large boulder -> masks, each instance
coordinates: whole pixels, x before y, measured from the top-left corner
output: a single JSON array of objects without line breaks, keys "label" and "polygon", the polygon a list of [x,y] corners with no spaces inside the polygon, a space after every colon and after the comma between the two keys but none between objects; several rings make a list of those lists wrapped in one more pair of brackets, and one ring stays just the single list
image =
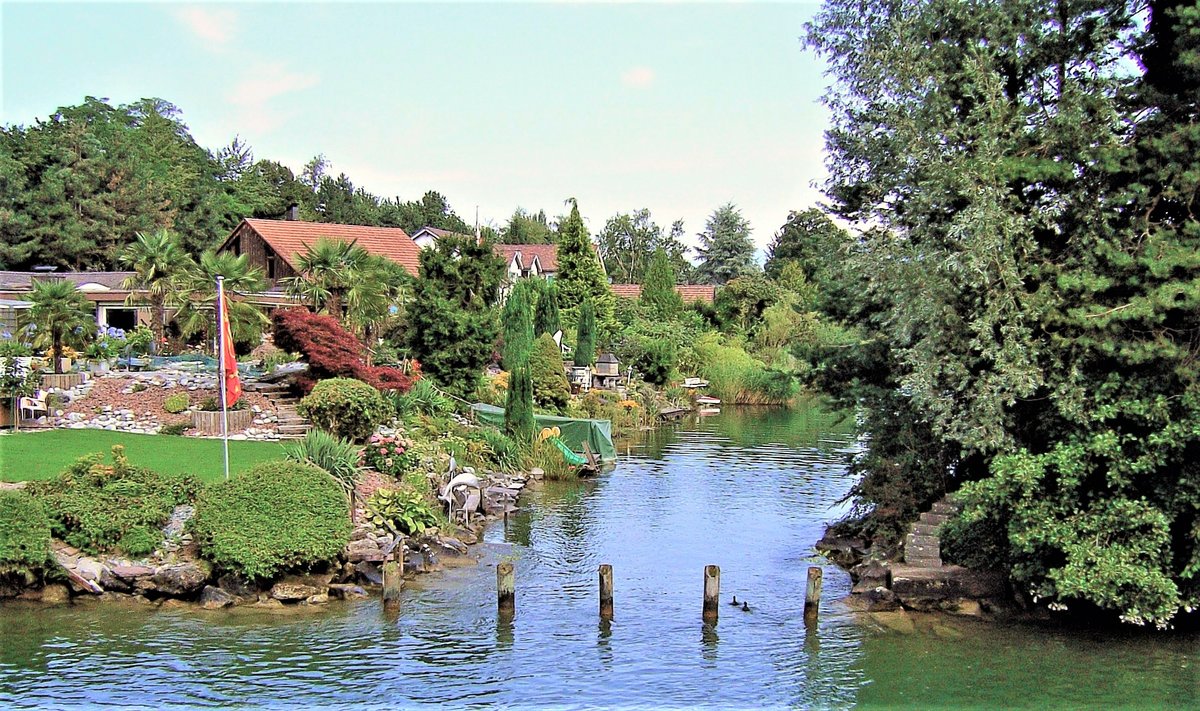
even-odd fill
[{"label": "large boulder", "polygon": [[279,581],[271,588],[270,597],[283,602],[298,602],[322,594],[327,594],[332,575],[309,575],[307,576],[289,576]]},{"label": "large boulder", "polygon": [[216,586],[239,601],[253,601],[257,599],[259,591],[257,586],[234,574],[226,574],[218,578]]},{"label": "large boulder", "polygon": [[176,597],[183,597],[192,595],[201,590],[209,579],[211,575],[211,567],[203,561],[189,561],[182,563],[168,565],[158,568],[150,579],[152,590],[161,594]]},{"label": "large boulder", "polygon": [[236,601],[233,595],[223,589],[209,585],[206,585],[201,593],[200,604],[203,609],[210,610],[220,609],[234,605]]},{"label": "large boulder", "polygon": [[[1003,574],[991,571],[975,571],[957,566],[946,566],[939,568],[920,568],[904,566],[897,566],[892,569],[891,589],[906,608],[924,611],[936,611],[959,612],[964,600],[976,601],[985,600],[999,604],[1006,600],[1009,593],[1007,581]],[[965,609],[974,610],[969,604]]]}]

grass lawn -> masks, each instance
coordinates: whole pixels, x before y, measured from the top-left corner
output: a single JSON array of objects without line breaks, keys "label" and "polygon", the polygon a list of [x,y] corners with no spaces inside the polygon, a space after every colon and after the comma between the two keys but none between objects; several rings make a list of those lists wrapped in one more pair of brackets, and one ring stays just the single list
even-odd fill
[{"label": "grass lawn", "polygon": [[[75,460],[90,453],[104,453],[106,461],[111,461],[109,455],[112,445],[124,444],[130,463],[162,472],[179,472],[192,474],[205,481],[216,481],[223,478],[223,454],[221,440],[161,435],[132,434],[106,430],[80,429],[53,429],[0,435],[0,481],[42,480],[54,477]],[[283,446],[278,443],[251,441],[230,441],[229,446],[231,475],[261,461],[280,458]]]}]

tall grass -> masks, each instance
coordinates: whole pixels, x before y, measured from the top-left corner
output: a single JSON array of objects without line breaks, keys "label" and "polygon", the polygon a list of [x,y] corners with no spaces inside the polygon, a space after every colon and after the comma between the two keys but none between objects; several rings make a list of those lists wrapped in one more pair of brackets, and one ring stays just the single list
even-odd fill
[{"label": "tall grass", "polygon": [[767,405],[788,405],[799,391],[793,376],[789,373],[768,368],[763,362],[750,355],[739,344],[726,342],[719,334],[711,333],[701,337],[694,346],[700,373],[709,383],[709,392],[728,404]]},{"label": "tall grass", "polygon": [[299,462],[308,462],[326,471],[348,492],[353,491],[360,475],[359,456],[359,448],[350,442],[318,429],[308,431],[305,437],[294,444],[283,446],[284,457],[289,460]]}]

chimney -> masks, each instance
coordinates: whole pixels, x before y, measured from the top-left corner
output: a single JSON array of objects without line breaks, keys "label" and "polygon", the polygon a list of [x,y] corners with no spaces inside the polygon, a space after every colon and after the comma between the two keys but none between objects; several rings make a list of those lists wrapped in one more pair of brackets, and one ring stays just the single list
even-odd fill
[{"label": "chimney", "polygon": [[299,221],[298,205],[294,203],[289,205],[285,214],[285,220],[290,221]]}]

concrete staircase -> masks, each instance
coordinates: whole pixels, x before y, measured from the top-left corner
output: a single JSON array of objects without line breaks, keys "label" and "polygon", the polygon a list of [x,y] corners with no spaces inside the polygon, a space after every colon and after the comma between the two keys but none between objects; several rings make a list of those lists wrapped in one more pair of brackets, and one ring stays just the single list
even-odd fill
[{"label": "concrete staircase", "polygon": [[253,389],[266,397],[275,408],[277,419],[277,431],[281,440],[291,440],[302,439],[312,427],[311,422],[297,413],[296,408],[298,400],[291,392],[288,386],[280,384],[257,383]]},{"label": "concrete staircase", "polygon": [[957,515],[962,508],[948,495],[931,505],[930,510],[921,514],[917,522],[913,524],[905,538],[903,547],[905,564],[912,567],[925,568],[941,568],[943,564],[940,553],[939,529],[949,519]]}]

